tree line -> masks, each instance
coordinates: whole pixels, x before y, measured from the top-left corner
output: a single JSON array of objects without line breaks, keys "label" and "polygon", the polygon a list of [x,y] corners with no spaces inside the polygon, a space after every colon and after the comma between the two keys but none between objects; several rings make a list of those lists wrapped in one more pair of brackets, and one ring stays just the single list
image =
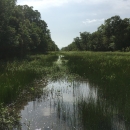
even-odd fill
[{"label": "tree line", "polygon": [[16,5],[17,0],[0,0],[0,59],[2,58],[19,56],[23,57],[24,56],[31,53],[43,53],[49,51],[55,51],[59,50],[59,49],[55,43],[51,38],[51,34],[49,29],[48,28],[47,23],[43,20],[41,20],[41,16],[40,12],[37,11],[39,10],[34,10],[32,6],[31,7],[27,5]]},{"label": "tree line", "polygon": [[118,51],[116,50],[123,51],[130,51],[130,18],[121,19],[120,16],[118,16],[116,15],[104,21],[104,22],[105,23],[98,27],[97,31],[93,32],[94,33],[86,32],[80,32],[80,37],[78,37],[74,38],[73,42],[66,47],[64,47],[60,50],[67,51],[77,51],[75,50],[84,51]]}]

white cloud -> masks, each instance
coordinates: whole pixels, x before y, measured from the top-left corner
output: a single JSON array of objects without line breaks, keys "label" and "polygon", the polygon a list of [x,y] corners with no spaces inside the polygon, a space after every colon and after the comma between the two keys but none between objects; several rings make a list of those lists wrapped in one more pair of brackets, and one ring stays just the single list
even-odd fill
[{"label": "white cloud", "polygon": [[63,6],[64,4],[71,3],[79,3],[86,4],[87,7],[87,5],[91,6],[94,5],[98,5],[105,4],[112,7],[113,8],[117,10],[119,10],[123,8],[129,8],[128,5],[130,5],[130,1],[128,0],[113,0],[115,1],[111,0],[17,0],[17,4],[23,5],[28,4],[26,5],[33,6],[35,8],[40,9],[38,8],[42,9],[40,8],[45,9],[50,7],[59,6]]},{"label": "white cloud", "polygon": [[129,0],[123,1],[125,0],[119,0],[117,1],[118,0],[114,1],[113,2],[112,8],[113,10],[114,11],[118,13],[122,13],[125,12],[130,11],[130,1]]},{"label": "white cloud", "polygon": [[54,6],[60,6],[64,4],[68,3],[68,0],[18,0],[17,3],[18,4],[23,5],[27,4],[26,5],[32,6],[36,8],[46,8]]},{"label": "white cloud", "polygon": [[87,24],[96,23],[100,23],[104,21],[104,19],[91,19],[93,20],[89,19],[84,20],[86,21],[82,21],[83,24]]},{"label": "white cloud", "polygon": [[17,0],[17,4],[23,5],[27,4],[25,5],[34,6],[36,8],[42,8],[40,7],[45,8],[57,6],[61,6],[68,3],[83,3],[87,5],[98,4],[99,4],[105,1],[109,1],[107,0]]}]

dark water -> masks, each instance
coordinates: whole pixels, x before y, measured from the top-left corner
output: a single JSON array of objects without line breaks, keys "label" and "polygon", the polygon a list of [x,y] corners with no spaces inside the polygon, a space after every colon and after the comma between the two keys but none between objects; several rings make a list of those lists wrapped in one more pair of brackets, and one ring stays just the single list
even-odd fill
[{"label": "dark water", "polygon": [[[22,130],[77,130],[129,130],[130,126],[129,122],[125,117],[121,111],[119,110],[117,105],[115,105],[105,98],[101,96],[103,92],[103,91],[88,81],[74,79],[70,81],[66,75],[66,78],[57,80],[55,81],[49,81],[47,86],[43,89],[43,95],[40,97],[35,99],[35,100],[28,102],[28,103],[21,112],[22,119],[21,117]],[[60,56],[56,64],[59,64],[59,66],[62,66],[61,58]]]}]

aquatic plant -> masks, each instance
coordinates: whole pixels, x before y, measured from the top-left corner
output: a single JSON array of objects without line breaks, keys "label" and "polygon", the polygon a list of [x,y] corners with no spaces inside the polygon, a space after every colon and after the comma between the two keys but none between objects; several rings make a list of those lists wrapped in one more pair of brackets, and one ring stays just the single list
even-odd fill
[{"label": "aquatic plant", "polygon": [[[42,94],[42,90],[40,86],[41,82],[42,84],[42,88],[46,83],[46,76],[52,72],[53,70],[52,65],[53,67],[53,62],[58,58],[57,54],[51,54],[51,53],[47,55],[41,55],[29,56],[22,60],[17,60],[5,62],[1,61],[0,64],[1,67],[0,72],[0,119],[0,128],[3,129],[12,129],[18,124],[19,120],[19,115],[16,111],[17,108],[19,112],[19,106],[20,108],[23,107],[19,105],[24,104],[30,99],[32,99],[38,97]],[[42,79],[42,80],[39,79],[43,78]],[[19,124],[18,127],[20,126]]]},{"label": "aquatic plant", "polygon": [[129,108],[130,104],[129,99],[130,101],[130,94],[129,96],[130,90],[130,74],[129,76],[130,70],[130,53],[114,52],[67,52],[62,52],[62,54],[64,54],[66,60],[68,60],[67,65],[70,72],[78,74],[86,79],[96,87],[98,87],[98,94],[100,98],[106,100],[110,105],[115,107],[118,108],[118,114],[124,117],[126,121],[130,122],[130,112]]},{"label": "aquatic plant", "polygon": [[16,127],[19,128],[20,128],[19,119],[20,121],[20,116],[19,115],[13,107],[10,111],[10,108],[6,106],[6,107],[2,105],[4,104],[0,104],[0,129],[3,130],[10,130]]},{"label": "aquatic plant", "polygon": [[33,82],[36,79],[47,76],[47,74],[52,73],[50,72],[54,69],[51,67],[53,63],[57,58],[58,56],[55,54],[49,54],[47,55],[42,55],[28,56],[27,58],[20,61],[18,60],[16,60],[12,62],[0,62],[2,64],[0,64],[2,68],[0,71],[0,103],[4,102],[5,103],[9,103],[15,100],[21,91],[27,86],[29,86],[29,83]]}]

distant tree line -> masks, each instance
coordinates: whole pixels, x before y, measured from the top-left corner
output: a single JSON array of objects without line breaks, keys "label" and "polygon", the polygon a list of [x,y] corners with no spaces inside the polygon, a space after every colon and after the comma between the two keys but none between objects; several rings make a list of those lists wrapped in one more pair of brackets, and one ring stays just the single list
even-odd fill
[{"label": "distant tree line", "polygon": [[114,51],[118,50],[123,51],[130,51],[130,18],[121,19],[120,16],[114,16],[110,18],[106,20],[105,20],[104,24],[98,27],[97,31],[93,32],[94,33],[84,32],[80,33],[80,37],[78,37],[74,38],[73,42],[66,47],[65,47],[60,50],[67,51],[76,51],[74,50],[85,51],[89,50],[92,51]]},{"label": "distant tree line", "polygon": [[53,40],[52,41],[50,31],[47,27],[47,23],[43,20],[41,20],[41,16],[39,12],[36,10],[34,10],[32,6],[30,7],[27,5],[16,5],[16,0],[0,0],[0,58],[10,57],[17,56],[23,56],[30,53],[42,53],[48,51],[52,51],[59,50],[57,46]]}]

